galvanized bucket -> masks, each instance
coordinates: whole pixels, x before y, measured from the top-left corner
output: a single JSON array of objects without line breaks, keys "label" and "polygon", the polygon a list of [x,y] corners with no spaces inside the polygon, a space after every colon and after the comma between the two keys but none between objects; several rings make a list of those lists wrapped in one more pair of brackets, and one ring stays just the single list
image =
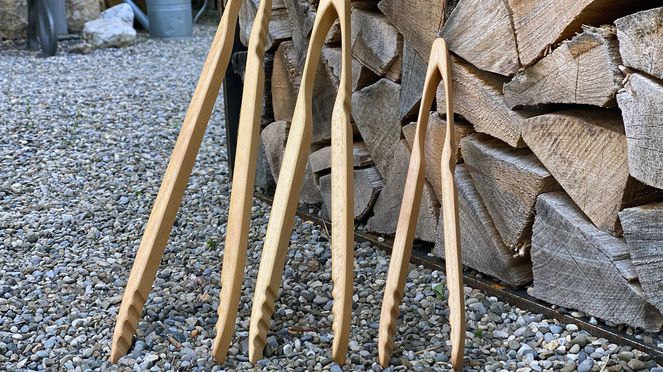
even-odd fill
[{"label": "galvanized bucket", "polygon": [[150,36],[157,38],[184,38],[191,37],[193,28],[192,23],[192,8],[190,0],[147,0],[147,9],[149,24]]}]

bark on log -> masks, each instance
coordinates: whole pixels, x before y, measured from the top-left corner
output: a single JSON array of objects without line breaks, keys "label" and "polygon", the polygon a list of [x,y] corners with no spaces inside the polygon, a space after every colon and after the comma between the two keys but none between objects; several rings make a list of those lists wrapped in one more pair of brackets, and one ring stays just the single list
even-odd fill
[{"label": "bark on log", "polygon": [[523,66],[529,66],[535,62],[557,43],[570,37],[575,33],[580,31],[583,24],[596,26],[609,23],[622,16],[644,8],[656,6],[661,1],[633,0],[543,0],[536,1],[527,0],[508,0],[512,14],[520,60]]},{"label": "bark on log", "polygon": [[[356,124],[366,144],[377,169],[386,183],[373,207],[373,215],[368,219],[366,227],[370,231],[387,234],[394,234],[396,226],[409,162],[410,154],[406,144],[401,138],[401,129],[399,117],[398,102],[400,90],[400,86],[387,79],[382,79],[372,85],[354,93],[352,102]],[[430,185],[425,183],[415,237],[425,241],[433,242],[435,237],[439,206]]]},{"label": "bark on log", "polygon": [[[264,128],[261,133],[261,138],[264,145],[265,154],[271,170],[274,179],[278,184],[278,178],[282,162],[289,129],[289,122],[283,121],[277,121]],[[304,203],[309,204],[316,204],[322,201],[320,193],[317,188],[310,166],[307,164],[304,180],[299,200]]]},{"label": "bark on log", "polygon": [[438,32],[442,26],[446,2],[438,0],[383,0],[379,2],[378,7],[382,12],[403,36],[405,40],[411,43],[419,55],[427,59],[430,54],[432,43],[436,38]]},{"label": "bark on log", "polygon": [[[267,40],[265,50],[275,50],[281,42],[291,38],[291,30],[287,12],[282,3],[273,3],[272,6],[271,18],[269,24],[269,31],[267,35]],[[251,32],[259,4],[259,0],[244,0],[241,6],[238,20],[240,29],[239,34],[240,40],[244,46],[248,46]]]},{"label": "bark on log", "polygon": [[427,62],[416,51],[411,43],[404,39],[403,47],[401,91],[399,105],[401,122],[409,120],[416,120],[420,104],[427,67]]},{"label": "bark on log", "polygon": [[[505,77],[480,70],[452,54],[452,78],[454,86],[454,111],[462,116],[474,125],[474,129],[478,132],[486,133],[503,141],[514,147],[524,147],[525,145],[521,137],[522,128],[526,119],[538,113],[532,110],[525,110],[513,111],[506,105],[502,91],[503,84],[508,81]],[[445,114],[445,96],[442,83],[437,91],[437,111]]]},{"label": "bark on log", "polygon": [[[436,112],[431,112],[429,118],[428,126],[425,141],[425,150],[426,156],[424,164],[425,176],[436,194],[438,200],[442,200],[441,158],[443,147],[443,143],[446,133],[446,121]],[[463,162],[460,149],[460,143],[461,139],[474,131],[470,124],[460,120],[456,120],[454,124],[455,131],[454,131],[457,149],[456,154],[457,163]],[[408,147],[411,151],[414,140],[416,128],[416,121],[403,127],[402,132],[408,144]]]},{"label": "bark on log", "polygon": [[355,58],[376,74],[382,77],[386,77],[393,81],[399,81],[401,73],[401,58],[403,43],[402,37],[398,32],[395,27],[388,22],[385,16],[378,12],[355,9],[352,13],[352,22],[351,27],[352,53]]},{"label": "bark on log", "polygon": [[617,28],[617,36],[619,40],[619,46],[624,65],[644,72],[663,80],[663,7],[653,9],[628,15],[614,21]]},{"label": "bark on log", "polygon": [[621,110],[624,121],[628,147],[628,160],[630,175],[647,184],[663,190],[663,82],[655,80],[639,73],[630,75],[624,89],[617,96],[618,103]]},{"label": "bark on log", "polygon": [[[456,167],[455,176],[458,192],[458,200],[461,231],[461,244],[463,264],[484,273],[496,278],[512,287],[519,287],[531,282],[532,278],[531,264],[528,257],[514,257],[513,253],[502,241],[468,171],[463,164]],[[438,231],[434,251],[439,257],[444,257],[443,224],[443,216],[439,216]]]},{"label": "bark on log", "polygon": [[520,67],[515,36],[509,8],[504,0],[463,0],[457,5],[444,25],[441,32],[442,36],[447,40],[449,49],[462,58],[480,69],[507,76],[514,75]]},{"label": "bark on log", "polygon": [[624,230],[624,234],[634,266],[639,278],[645,298],[659,310],[663,313],[663,203],[656,203],[633,208],[629,208],[622,211],[619,216]]},{"label": "bark on log", "polygon": [[606,26],[599,28],[587,26],[584,32],[565,42],[551,53],[532,66],[518,73],[511,82],[505,84],[504,91],[505,101],[510,108],[543,104],[558,103],[584,104],[602,107],[615,107],[615,95],[620,88],[623,76],[619,68],[621,61],[614,26]]},{"label": "bark on log", "polygon": [[657,192],[629,176],[627,161],[626,137],[621,118],[618,113],[610,111],[590,110],[577,109],[539,116],[528,120],[523,136],[526,142],[545,166],[579,207],[599,229],[610,231],[618,235],[622,232],[617,217],[619,211],[626,207],[638,205],[661,197],[661,191]]},{"label": "bark on log", "polygon": [[534,276],[533,295],[545,301],[569,308],[577,309],[594,316],[620,324],[627,324],[650,331],[659,331],[663,322],[663,318],[656,308],[647,302],[639,292],[639,285],[629,283],[616,266],[615,261],[628,261],[628,250],[624,241],[598,229],[587,219],[568,196],[561,192],[540,195],[537,202],[531,253]]},{"label": "bark on log", "polygon": [[559,185],[533,153],[528,149],[515,149],[498,140],[483,134],[474,134],[464,138],[461,142],[463,158],[484,204],[493,221],[500,236],[506,246],[522,255],[528,251],[531,244],[531,236],[536,199],[539,194],[562,189]]}]

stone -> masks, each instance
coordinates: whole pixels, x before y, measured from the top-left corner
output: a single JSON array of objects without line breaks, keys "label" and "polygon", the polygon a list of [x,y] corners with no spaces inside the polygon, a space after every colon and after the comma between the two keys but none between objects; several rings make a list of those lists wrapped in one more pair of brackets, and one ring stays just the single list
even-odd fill
[{"label": "stone", "polygon": [[96,48],[123,47],[133,44],[136,38],[136,32],[132,26],[128,26],[121,18],[114,18],[104,19],[100,18],[85,23],[83,30],[83,37],[86,41]]},{"label": "stone", "polygon": [[100,2],[97,0],[66,0],[67,17],[69,30],[75,32],[80,31],[83,29],[86,22],[96,19],[99,15],[101,10],[100,7]]},{"label": "stone", "polygon": [[0,39],[17,39],[25,36],[27,28],[27,1],[23,0],[0,0]]},{"label": "stone", "polygon": [[133,27],[134,19],[134,15],[133,11],[129,5],[125,3],[122,3],[107,9],[100,14],[99,18],[106,19],[119,18],[129,26]]}]

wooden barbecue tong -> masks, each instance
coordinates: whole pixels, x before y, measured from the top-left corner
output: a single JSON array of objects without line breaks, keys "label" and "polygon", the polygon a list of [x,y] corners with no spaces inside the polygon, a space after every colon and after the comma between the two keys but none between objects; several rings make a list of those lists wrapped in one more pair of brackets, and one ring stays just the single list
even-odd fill
[{"label": "wooden barbecue tong", "polygon": [[129,349],[147,297],[151,289],[169,236],[210,117],[231,56],[236,25],[242,0],[229,0],[216,33],[186,115],[155,202],[146,226],[128,281],[117,318],[111,346],[111,362],[116,363]]},{"label": "wooden barbecue tong", "polygon": [[455,159],[453,101],[450,61],[446,42],[440,38],[433,43],[425,81],[416,130],[394,243],[381,312],[378,345],[379,363],[385,367],[389,365],[396,331],[400,305],[403,297],[421,199],[424,181],[424,145],[429,114],[438,84],[443,80],[446,99],[447,125],[442,154],[442,197],[444,224],[444,236],[447,285],[449,292],[449,299],[452,349],[451,362],[454,369],[462,369],[465,338],[465,321],[460,234],[457,201],[457,193],[454,180]]},{"label": "wooden barbecue tong", "polygon": [[249,359],[254,363],[261,359],[280,283],[292,230],[293,222],[303,181],[312,135],[312,101],[313,87],[322,47],[327,34],[336,19],[340,22],[342,45],[342,68],[339,87],[332,115],[332,212],[332,278],[334,283],[333,296],[333,357],[340,365],[345,362],[348,347],[351,322],[354,245],[352,144],[353,134],[350,118],[351,114],[351,75],[350,0],[321,0],[318,6],[301,83],[285,150],[263,248],[253,302],[249,334]]}]

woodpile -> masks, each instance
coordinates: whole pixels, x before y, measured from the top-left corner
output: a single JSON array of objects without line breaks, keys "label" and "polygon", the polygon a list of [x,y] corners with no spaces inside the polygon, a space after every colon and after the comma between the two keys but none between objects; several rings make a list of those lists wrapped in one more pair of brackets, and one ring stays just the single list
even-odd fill
[{"label": "woodpile", "polygon": [[[541,299],[616,323],[622,323],[652,331],[660,330],[663,320],[663,202],[663,16],[663,1],[625,0],[434,0],[353,0],[351,37],[354,144],[355,219],[363,230],[389,236],[395,233],[430,48],[438,34],[447,40],[453,59],[454,113],[445,112],[445,93],[439,88],[426,135],[425,182],[416,238],[434,244],[434,253],[443,255],[440,159],[447,115],[456,115],[457,180],[464,265],[516,288],[531,284],[530,293]],[[267,91],[261,160],[265,183],[276,181],[293,111],[317,4],[315,0],[274,0],[268,47],[274,68]],[[313,98],[313,139],[301,202],[329,210],[331,201],[330,119],[340,74],[340,28],[332,26],[322,51]],[[240,22],[240,35],[245,42],[259,0],[246,0]]]}]

